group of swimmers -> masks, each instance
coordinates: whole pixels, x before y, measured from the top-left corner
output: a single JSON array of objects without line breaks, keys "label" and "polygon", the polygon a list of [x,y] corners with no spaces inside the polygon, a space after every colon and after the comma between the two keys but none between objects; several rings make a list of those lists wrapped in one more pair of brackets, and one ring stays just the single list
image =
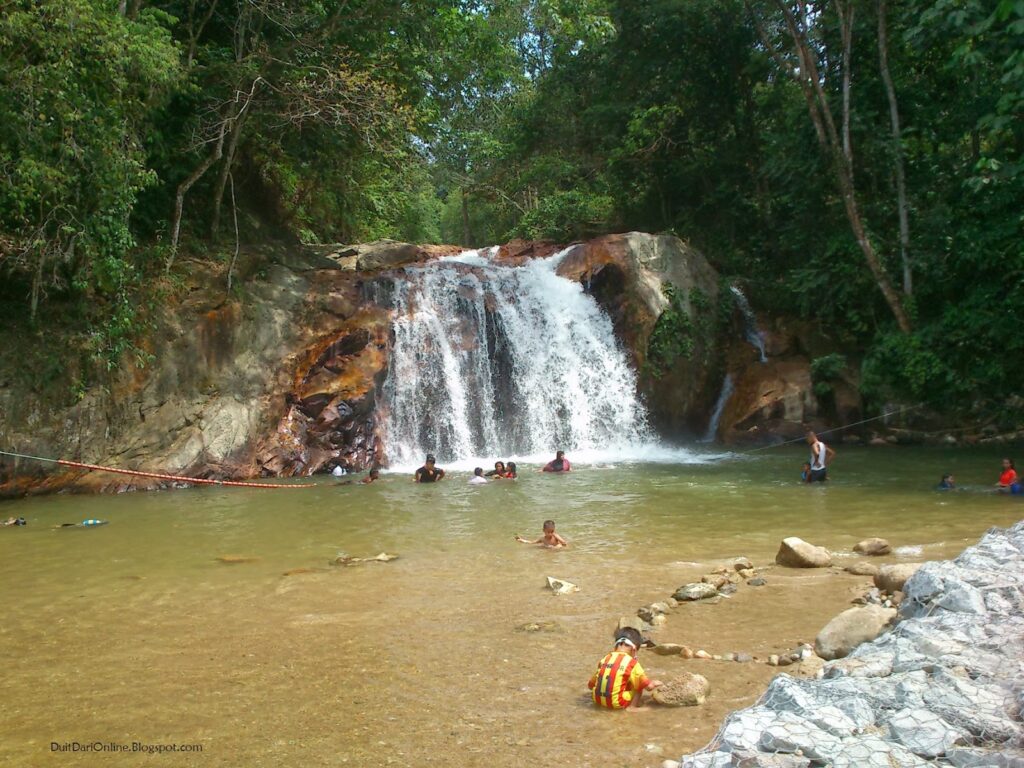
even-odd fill
[{"label": "group of swimmers", "polygon": [[[515,462],[495,461],[494,469],[485,473],[482,467],[476,467],[468,483],[473,485],[486,484],[489,480],[514,479],[518,477],[517,466]],[[446,475],[445,470],[436,466],[436,457],[432,454],[427,454],[424,465],[418,468],[414,473],[413,481],[417,483],[433,483],[444,479]],[[563,450],[557,450],[555,458],[538,471],[545,472],[562,473],[571,471],[571,465]]]}]

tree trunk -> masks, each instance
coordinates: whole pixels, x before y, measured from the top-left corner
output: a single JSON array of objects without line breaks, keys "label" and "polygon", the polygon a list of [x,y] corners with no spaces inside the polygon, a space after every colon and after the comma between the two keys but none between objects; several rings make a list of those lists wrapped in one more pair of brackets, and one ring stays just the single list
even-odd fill
[{"label": "tree trunk", "polygon": [[831,161],[835,170],[836,182],[842,195],[849,224],[867,265],[901,331],[908,334],[911,330],[910,321],[864,226],[853,179],[852,150],[849,135],[849,51],[852,46],[852,8],[844,12],[841,0],[835,0],[843,45],[843,114],[842,137],[837,129],[816,61],[816,49],[812,49],[804,24],[807,19],[798,19],[786,4],[786,0],[774,0],[775,5],[783,14],[786,30],[794,46],[799,64],[796,68],[782,56],[766,33],[763,25],[748,1],[747,6],[753,16],[763,43],[783,70],[796,80],[802,91],[820,143]]},{"label": "tree trunk", "polygon": [[897,100],[888,64],[887,39],[887,0],[879,0],[878,9],[878,40],[880,71],[888,99],[893,143],[893,158],[897,197],[901,260],[903,271],[903,293],[908,296],[913,295],[913,281],[910,245],[909,217],[900,122]]},{"label": "tree trunk", "polygon": [[212,238],[216,242],[219,236],[222,202],[228,179],[231,173],[235,155],[246,117],[242,115],[232,126],[225,156],[214,191],[213,200],[213,210],[211,224],[211,232]]},{"label": "tree trunk", "polygon": [[230,187],[235,237],[235,249],[229,268],[227,275],[227,291],[230,295],[232,288],[233,278],[233,274],[239,254],[240,249],[240,245],[237,214],[237,209],[233,179],[233,175],[229,173]]},{"label": "tree trunk", "polygon": [[179,184],[176,191],[174,211],[171,222],[171,236],[170,251],[165,266],[165,273],[170,271],[176,256],[183,212],[184,199],[189,190],[205,173],[209,168],[222,157],[224,141],[229,121],[225,120],[221,123],[218,137],[213,150],[186,179]]}]

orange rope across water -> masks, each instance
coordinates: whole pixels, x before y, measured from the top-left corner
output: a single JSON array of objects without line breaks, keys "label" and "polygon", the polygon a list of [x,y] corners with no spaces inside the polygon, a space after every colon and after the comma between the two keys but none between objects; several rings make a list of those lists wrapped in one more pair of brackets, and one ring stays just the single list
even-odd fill
[{"label": "orange rope across water", "polygon": [[264,483],[197,478],[109,467],[59,459],[55,459],[33,456],[12,452],[0,451],[0,455],[4,455],[53,463],[65,466],[113,473],[198,484],[237,487],[245,487],[261,489],[301,489],[314,487],[314,484],[294,484]]}]

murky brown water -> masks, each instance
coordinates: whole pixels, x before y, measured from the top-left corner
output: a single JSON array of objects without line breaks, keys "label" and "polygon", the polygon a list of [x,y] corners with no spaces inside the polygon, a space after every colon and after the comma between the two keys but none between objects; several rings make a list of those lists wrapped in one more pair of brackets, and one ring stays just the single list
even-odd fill
[{"label": "murky brown water", "polygon": [[[889,449],[842,451],[829,487],[805,487],[793,482],[803,453],[783,449],[712,465],[586,468],[563,477],[525,472],[517,483],[471,489],[460,475],[432,488],[392,476],[372,487],[326,485],[307,491],[196,490],[111,497],[53,497],[1,505],[0,515],[25,515],[27,528],[0,530],[0,574],[5,585],[0,636],[6,657],[0,705],[0,765],[267,765],[652,766],[706,743],[728,711],[751,703],[777,670],[757,663],[687,661],[644,653],[643,662],[653,676],[668,677],[681,668],[702,672],[713,684],[710,700],[701,708],[608,714],[589,705],[585,682],[607,648],[615,621],[739,554],[767,566],[782,537],[793,534],[840,551],[866,536],[886,536],[896,546],[923,546],[919,559],[954,555],[992,525],[1007,525],[1024,516],[1020,501],[979,492],[996,478],[997,453]],[[868,582],[836,571],[771,571],[765,588],[746,587],[717,605],[682,605],[654,637],[720,653],[740,651],[763,657],[808,640]],[[51,753],[51,742],[201,744],[202,754]],[[534,534],[549,516],[573,545],[568,551],[545,551],[514,543],[513,533]],[[397,551],[398,561],[344,568],[326,566],[340,549],[357,557]],[[980,491],[942,494],[929,490],[948,469]],[[576,582],[582,591],[558,598],[543,588],[546,574]],[[111,521],[102,528],[53,530],[52,525],[95,517]],[[556,621],[554,632],[521,632],[515,627],[530,621]],[[253,560],[227,566],[217,558],[237,554]]]}]

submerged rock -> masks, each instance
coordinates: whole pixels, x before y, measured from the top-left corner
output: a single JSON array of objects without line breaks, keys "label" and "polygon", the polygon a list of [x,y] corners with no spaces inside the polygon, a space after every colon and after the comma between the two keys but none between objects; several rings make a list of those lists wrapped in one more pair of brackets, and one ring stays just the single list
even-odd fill
[{"label": "submerged rock", "polygon": [[782,541],[775,559],[777,564],[787,567],[810,568],[827,567],[832,564],[832,557],[828,550],[823,547],[813,545],[797,537],[788,537]]},{"label": "submerged rock", "polygon": [[873,641],[896,615],[896,610],[875,605],[868,605],[863,607],[848,609],[834,618],[821,630],[815,641],[815,651],[822,659],[831,660],[845,657],[855,648],[863,643]]},{"label": "submerged rock", "polygon": [[260,558],[256,556],[246,555],[238,555],[229,554],[225,555],[222,555],[215,558],[217,562],[230,565],[237,564],[242,564],[258,562]]},{"label": "submerged rock", "polygon": [[710,685],[707,679],[701,675],[689,673],[683,673],[664,683],[652,692],[652,697],[655,702],[664,706],[680,707],[685,706],[696,706],[704,703],[709,692]]}]

